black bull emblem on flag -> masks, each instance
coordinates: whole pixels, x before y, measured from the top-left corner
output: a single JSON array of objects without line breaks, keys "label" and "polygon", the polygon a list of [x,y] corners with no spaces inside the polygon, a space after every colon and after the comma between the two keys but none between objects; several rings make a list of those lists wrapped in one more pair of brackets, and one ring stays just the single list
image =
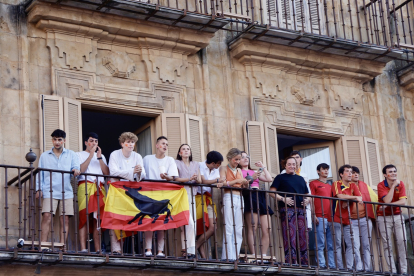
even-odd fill
[{"label": "black bull emblem on flag", "polygon": [[[149,216],[153,219],[152,223],[155,223],[159,216],[167,212],[167,214],[164,220],[164,224],[167,224],[169,221],[169,217],[172,221],[171,211],[174,208],[171,204],[169,199],[159,200],[155,200],[139,193],[142,187],[136,189],[128,187],[124,185],[123,188],[127,191],[124,193],[133,199],[135,205],[140,211],[132,220],[127,223],[131,224],[139,218],[138,225],[141,225],[143,220],[145,216]],[[167,206],[171,206],[171,209],[169,207]]]}]

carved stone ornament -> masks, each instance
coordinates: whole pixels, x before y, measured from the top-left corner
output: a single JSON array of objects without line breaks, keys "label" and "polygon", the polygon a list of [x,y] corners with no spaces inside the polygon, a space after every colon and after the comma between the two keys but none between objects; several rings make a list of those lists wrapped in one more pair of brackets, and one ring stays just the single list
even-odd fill
[{"label": "carved stone ornament", "polygon": [[281,86],[281,78],[274,76],[274,75],[262,72],[257,72],[254,71],[250,72],[246,72],[247,78],[251,80],[252,82],[252,86],[257,89],[260,89],[261,93],[267,98],[269,97],[272,98],[277,98],[277,93],[281,92],[282,91]]},{"label": "carved stone ornament", "polygon": [[329,89],[333,91],[335,99],[335,101],[339,101],[339,103],[343,110],[352,110],[354,109],[356,104],[358,104],[361,99],[363,94],[362,90],[360,91],[346,87],[337,86],[333,89],[332,87],[325,89]]},{"label": "carved stone ornament", "polygon": [[102,59],[102,64],[106,67],[113,77],[125,78],[129,78],[131,73],[135,72],[136,66],[133,60],[125,53],[115,51],[111,51],[107,56]]},{"label": "carved stone ornament", "polygon": [[[295,96],[299,101],[301,104],[313,106],[320,97],[319,93],[317,93],[316,88],[312,86],[308,86],[301,82],[291,87],[291,94]],[[305,87],[305,89],[302,88]]]}]

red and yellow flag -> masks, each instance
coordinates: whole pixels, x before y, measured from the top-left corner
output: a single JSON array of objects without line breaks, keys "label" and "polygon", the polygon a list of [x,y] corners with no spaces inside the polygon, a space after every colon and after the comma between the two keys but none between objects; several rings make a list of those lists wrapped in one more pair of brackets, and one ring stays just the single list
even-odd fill
[{"label": "red and yellow flag", "polygon": [[[88,214],[98,211],[98,205],[99,205],[100,211],[100,215],[102,216],[104,209],[106,192],[102,183],[100,184],[99,193],[99,204],[98,203],[98,191],[96,183],[88,181],[86,186],[85,180],[78,183],[78,188],[77,192],[79,212],[79,230],[86,224],[87,219],[86,206],[86,202],[88,201]],[[85,189],[87,186],[87,193],[88,199],[86,201]]]},{"label": "red and yellow flag", "polygon": [[128,182],[121,181],[111,183],[105,203],[105,210],[102,219],[102,228],[129,231],[146,231],[165,230],[179,227],[188,224],[189,218],[189,204],[186,190],[180,185],[162,182]]},{"label": "red and yellow flag", "polygon": [[[195,196],[196,204],[196,214],[197,222],[196,220],[197,225],[196,227],[197,231],[197,235],[200,235],[204,233],[204,229],[207,230],[210,226],[208,214],[207,206],[212,204],[213,203],[211,195],[207,192],[202,196],[198,194]],[[214,205],[215,218],[217,219],[216,205]],[[204,217],[204,225],[203,222],[203,215]],[[204,201],[203,203],[201,202]]]}]

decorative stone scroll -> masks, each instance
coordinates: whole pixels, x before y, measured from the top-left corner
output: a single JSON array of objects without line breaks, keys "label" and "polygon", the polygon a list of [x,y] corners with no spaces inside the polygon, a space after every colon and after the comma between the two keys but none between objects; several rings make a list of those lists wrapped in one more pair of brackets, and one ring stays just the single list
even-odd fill
[{"label": "decorative stone scroll", "polygon": [[102,59],[102,63],[108,70],[111,74],[112,76],[122,78],[129,78],[131,73],[135,71],[136,67],[134,61],[124,52],[111,51],[107,56]]}]

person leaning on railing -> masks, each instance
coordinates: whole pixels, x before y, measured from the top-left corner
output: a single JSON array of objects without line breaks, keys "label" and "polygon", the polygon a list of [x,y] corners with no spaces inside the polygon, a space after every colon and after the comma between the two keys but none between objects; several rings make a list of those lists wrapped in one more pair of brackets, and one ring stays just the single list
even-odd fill
[{"label": "person leaning on railing", "polygon": [[[311,199],[310,198],[291,194],[310,194],[309,190],[303,177],[296,174],[296,170],[299,164],[297,162],[294,156],[290,156],[281,162],[286,171],[287,172],[276,176],[270,189],[270,191],[286,192],[289,194],[276,194],[276,197],[279,202],[279,210],[281,217],[283,240],[285,256],[285,262],[288,263],[304,265],[308,265],[308,256],[306,236],[306,229],[307,225],[306,220],[306,213],[303,206],[309,204]],[[296,241],[298,237],[299,243],[299,251],[298,253]],[[275,197],[275,193],[270,193],[270,196]]]},{"label": "person leaning on railing", "polygon": [[[240,250],[243,238],[242,232],[243,228],[243,220],[241,190],[236,190],[224,189],[223,204],[224,206],[223,211],[225,226],[223,236],[222,257],[221,259],[225,260],[227,259],[232,261],[237,260]],[[237,167],[241,159],[241,151],[236,148],[231,148],[227,154],[228,165],[220,167],[220,175],[223,179],[225,177],[227,182],[224,187],[246,188],[248,185],[248,181],[244,179],[241,170]],[[220,187],[222,184],[218,182],[217,186]]]},{"label": "person leaning on railing", "polygon": [[[184,187],[187,192],[189,207],[189,221],[188,225],[181,226],[181,238],[182,248],[181,252],[183,257],[195,258],[195,249],[196,227],[195,219],[196,213],[196,207],[195,196],[197,192],[197,186],[184,185]],[[192,152],[190,146],[187,144],[182,144],[179,149],[175,160],[179,174],[175,181],[186,183],[201,183],[201,179],[199,167],[199,163],[192,160]]]},{"label": "person leaning on railing", "polygon": [[[351,223],[357,227],[354,228],[354,237],[361,239],[361,248],[363,255],[363,260],[364,270],[370,271],[372,270],[371,259],[371,254],[370,237],[372,237],[372,220],[375,220],[375,214],[376,210],[375,205],[371,204],[367,204],[362,206],[358,206],[355,202],[353,205],[351,217]],[[378,197],[372,189],[364,181],[359,180],[359,176],[360,172],[358,167],[352,166],[352,181],[356,184],[359,189],[362,196],[363,201],[378,202]],[[357,219],[359,214],[359,220]]]},{"label": "person leaning on railing", "polygon": [[[100,177],[80,175],[78,178],[78,189],[77,193],[79,210],[79,237],[81,252],[88,252],[86,245],[87,241],[87,233],[90,229],[87,229],[87,216],[92,213],[96,219],[92,219],[93,235],[95,250],[98,254],[100,251],[101,241],[100,241],[97,227],[98,225],[96,220],[97,218],[98,205],[103,212],[104,206],[104,200],[106,194],[104,184],[105,181],[103,177]],[[86,147],[85,151],[77,152],[80,164],[81,173],[86,173],[103,175],[109,175],[109,170],[105,156],[102,154],[102,150],[98,145],[98,134],[91,132],[85,135],[84,142]],[[86,212],[86,202],[88,202],[88,215]],[[88,199],[86,199],[85,190],[86,188],[88,195]],[[96,201],[91,201],[91,197],[95,197]],[[97,200],[97,193],[99,193],[99,203]],[[91,204],[91,202],[98,202],[98,204]],[[97,190],[97,182],[100,188]],[[99,215],[103,215],[101,211]]]},{"label": "person leaning on railing", "polygon": [[[328,262],[329,268],[335,268],[335,264],[333,246],[333,240],[332,236],[333,228],[331,212],[331,201],[326,198],[314,198],[313,200],[316,237],[315,249],[317,252],[315,256],[316,261],[322,269],[327,267],[325,259],[324,248],[325,250],[325,241],[328,254]],[[309,184],[312,195],[327,197],[332,197],[331,185],[327,182],[330,166],[325,163],[321,163],[316,168],[319,179],[313,181]]]},{"label": "person leaning on railing", "polygon": [[[245,151],[242,151],[242,158],[238,167],[241,169],[244,178],[251,177],[252,182],[250,185],[253,190],[244,190],[243,192],[245,221],[247,226],[247,240],[250,253],[255,255],[256,253],[254,243],[254,238],[260,222],[261,238],[259,249],[259,254],[264,257],[267,253],[270,241],[269,238],[269,230],[270,228],[268,216],[272,216],[274,214],[271,208],[266,203],[266,192],[257,190],[259,189],[259,180],[265,182],[271,182],[272,178],[268,170],[264,166],[261,161],[255,163],[256,167],[263,169],[256,172],[251,169],[250,164],[250,158]],[[260,213],[260,217],[258,219],[258,213]]]},{"label": "person leaning on railing", "polygon": [[[147,173],[147,179],[157,180],[164,181],[172,181],[176,177],[178,177],[178,172],[176,164],[173,158],[165,155],[168,150],[168,139],[164,136],[159,136],[156,141],[156,153],[153,155],[148,155],[144,157],[144,166]],[[156,257],[165,257],[164,252],[163,254],[165,241],[164,240],[165,234],[165,230],[158,230],[157,233],[158,245]],[[145,231],[145,256],[149,257],[152,256],[152,240],[154,231]]]},{"label": "person leaning on railing", "polygon": [[[205,247],[205,242],[213,235],[216,228],[215,220],[217,220],[217,215],[215,206],[212,199],[212,187],[206,187],[198,186],[196,198],[197,222],[197,235],[196,248],[199,252],[201,257],[205,259],[207,258]],[[219,169],[223,161],[223,157],[222,154],[216,151],[210,151],[206,157],[206,161],[199,163],[201,179],[203,184],[211,185],[220,183],[222,186],[225,182],[225,177],[221,178],[220,175]]]},{"label": "person leaning on railing", "polygon": [[[109,165],[110,175],[119,177],[119,179],[111,179],[111,181],[140,181],[146,177],[146,171],[144,167],[143,162],[142,156],[138,153],[134,151],[135,145],[139,138],[133,133],[129,132],[123,132],[119,138],[119,142],[122,148],[118,150],[113,151],[110,156]],[[115,234],[115,230],[111,230],[111,249],[113,254],[121,254],[121,244]],[[121,236],[123,232],[119,232]]]},{"label": "person leaning on railing", "polygon": [[[338,268],[342,269],[343,267],[341,246],[342,242],[342,233],[346,248],[346,252],[345,256],[348,269],[352,269],[354,265],[354,253],[356,262],[355,266],[357,270],[362,270],[362,264],[360,256],[360,242],[359,237],[354,234],[358,232],[357,225],[351,224],[348,209],[349,207],[352,214],[354,205],[350,204],[346,201],[341,200],[336,202],[335,206],[334,217],[335,241],[336,257]],[[358,201],[359,207],[363,208],[362,196],[356,184],[352,182],[352,167],[346,164],[340,167],[338,171],[341,180],[334,182],[332,186],[332,196],[340,199],[353,200]]]},{"label": "person leaning on railing", "polygon": [[[391,238],[394,233],[398,251],[396,252],[400,266],[400,273],[407,273],[407,264],[405,244],[406,236],[405,223],[401,216],[401,207],[379,206],[377,212],[377,219],[384,249],[385,254],[385,258],[389,268],[391,263],[392,273],[397,273],[393,256],[393,250],[392,246],[394,239]],[[379,183],[377,187],[378,191],[378,201],[381,203],[385,203],[399,205],[406,205],[407,199],[406,191],[404,183],[397,179],[397,168],[393,165],[390,164],[385,166],[382,171],[385,178],[385,180]]]},{"label": "person leaning on railing", "polygon": [[[58,207],[60,211],[60,243],[66,243],[69,227],[69,217],[74,216],[73,199],[73,189],[70,181],[71,175],[67,173],[63,174],[63,184],[62,181],[62,174],[58,172],[52,172],[40,170],[40,183],[38,178],[36,178],[36,199],[43,196],[41,231],[41,242],[47,242],[49,231],[52,220],[52,215],[54,216]],[[80,168],[79,159],[74,151],[63,148],[66,140],[66,134],[63,130],[57,129],[51,134],[52,138],[53,147],[50,151],[46,151],[40,156],[39,163],[39,168],[67,171],[72,171],[76,178],[80,173]],[[48,247],[41,248],[48,251]],[[49,181],[52,176],[52,183]]]}]

